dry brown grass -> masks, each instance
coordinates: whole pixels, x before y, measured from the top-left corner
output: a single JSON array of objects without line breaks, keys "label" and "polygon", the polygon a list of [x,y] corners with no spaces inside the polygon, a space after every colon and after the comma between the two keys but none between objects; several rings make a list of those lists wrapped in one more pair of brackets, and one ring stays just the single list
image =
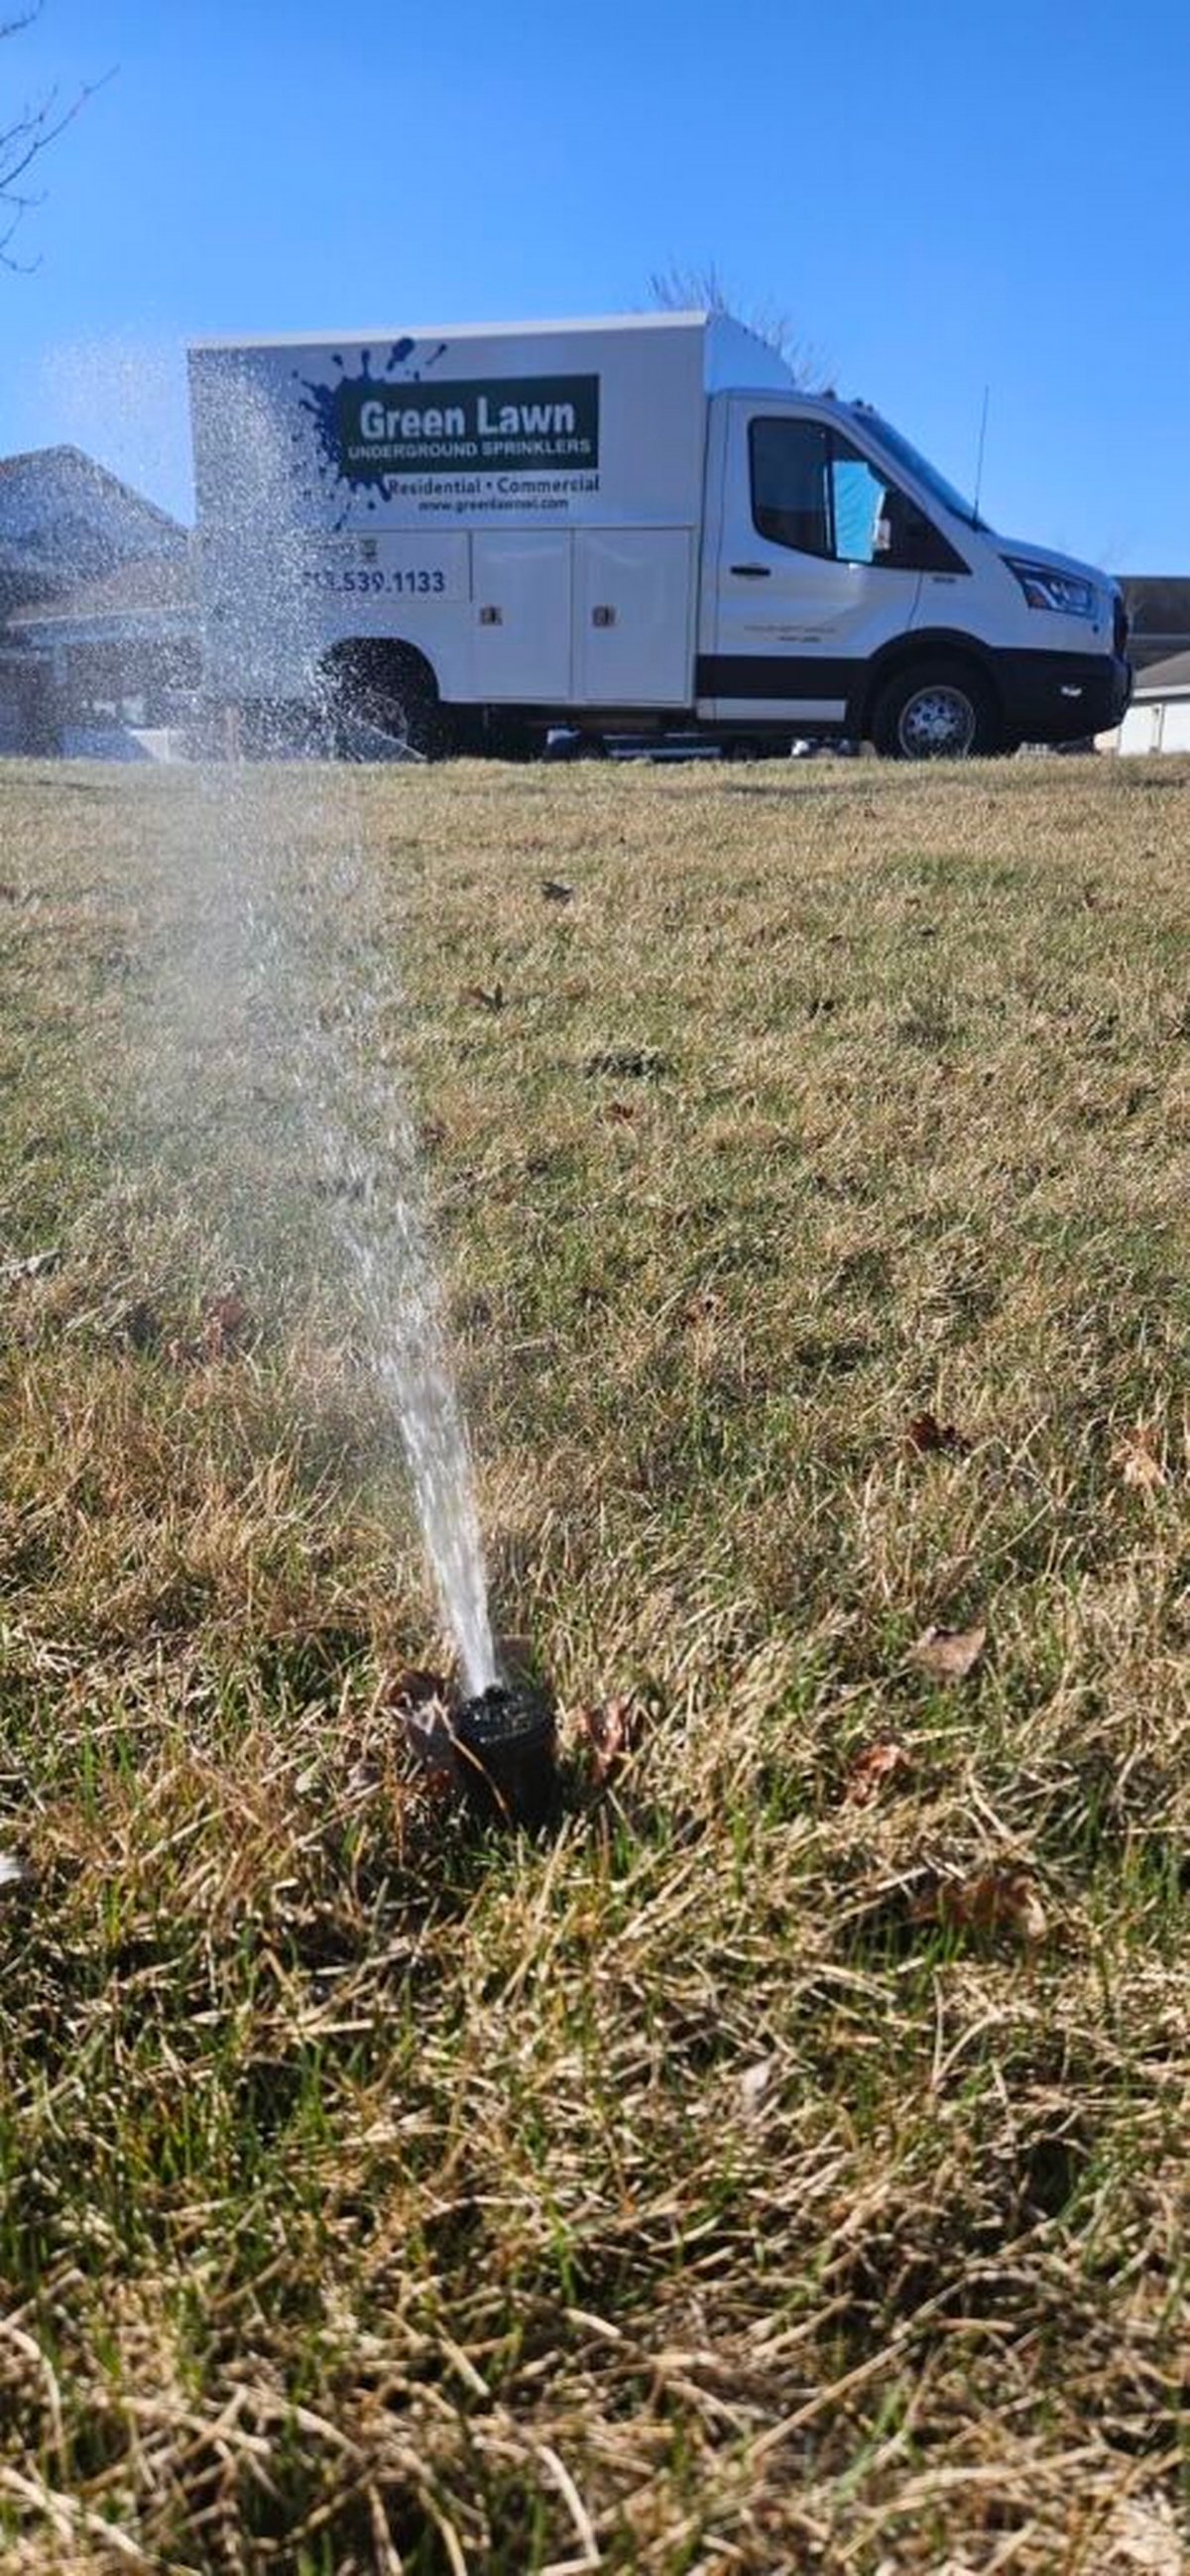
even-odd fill
[{"label": "dry brown grass", "polygon": [[[477,1841],[410,1787],[382,1699],[385,1673],[434,1645],[419,1550],[359,1412],[349,1298],[268,1067],[231,1048],[201,867],[207,815],[192,779],[5,767],[0,775],[0,1263],[55,1246],[57,1269],[5,1280],[0,1328],[0,1839],[34,1874],[0,1891],[0,2529],[19,2576],[127,2567],[328,2576],[843,2570],[850,2576],[1173,2576],[1183,2563],[1188,1601],[1186,1204],[1190,1131],[1190,777],[1170,763],[1023,763],[920,776],[839,764],[789,771],[498,770],[311,778],[295,829],[292,775],[252,784],[261,843],[290,839],[329,1019],[365,977],[380,997],[357,1042],[399,1058],[417,1102],[502,1629],[524,1637],[565,1708],[634,1692],[640,1736],[607,1796],[594,1796],[574,1722],[569,1815],[549,1845]],[[913,1654],[928,1627],[988,1632],[964,1680]],[[203,1307],[236,1275],[253,1327],[203,1347]],[[358,916],[328,853],[363,831]]]}]

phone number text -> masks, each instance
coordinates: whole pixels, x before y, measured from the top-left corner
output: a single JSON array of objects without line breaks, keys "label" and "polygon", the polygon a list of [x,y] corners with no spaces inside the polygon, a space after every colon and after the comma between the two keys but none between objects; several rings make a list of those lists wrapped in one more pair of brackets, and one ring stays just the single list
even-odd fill
[{"label": "phone number text", "polygon": [[373,595],[400,593],[424,596],[445,594],[448,579],[442,569],[406,570],[376,567],[345,568],[318,566],[307,570],[306,578],[311,586],[323,591]]}]

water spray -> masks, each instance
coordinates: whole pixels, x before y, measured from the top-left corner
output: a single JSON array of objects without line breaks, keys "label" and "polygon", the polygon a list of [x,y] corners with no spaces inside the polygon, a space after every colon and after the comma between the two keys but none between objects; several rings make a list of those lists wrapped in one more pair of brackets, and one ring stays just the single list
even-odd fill
[{"label": "water spray", "polygon": [[[246,1040],[265,1050],[265,1070],[285,1099],[318,1228],[320,1267],[340,1287],[358,1381],[375,1424],[403,1456],[443,1629],[453,1642],[459,1679],[450,1700],[436,1687],[394,1699],[409,1744],[479,1821],[537,1827],[549,1821],[560,1803],[553,1708],[532,1690],[502,1675],[493,1640],[472,1460],[452,1368],[413,1122],[385,1049],[382,1020],[397,991],[389,945],[372,915],[359,826],[343,828],[340,794],[324,808],[334,823],[330,852],[320,858],[319,890],[348,929],[349,1001],[332,1013],[320,1008],[324,952],[292,855],[327,789],[318,769],[260,778],[236,761],[210,774],[203,936],[192,979],[209,1017],[228,1013],[230,994],[247,992]],[[234,615],[213,624],[212,656],[226,688],[251,702],[283,636],[295,700],[318,704],[321,685],[318,536],[298,518],[290,453],[267,393],[247,360],[226,361],[219,420],[196,414],[196,431],[214,441],[221,484],[219,543],[235,558]],[[264,1207],[247,1212],[251,1239],[261,1247]]]}]

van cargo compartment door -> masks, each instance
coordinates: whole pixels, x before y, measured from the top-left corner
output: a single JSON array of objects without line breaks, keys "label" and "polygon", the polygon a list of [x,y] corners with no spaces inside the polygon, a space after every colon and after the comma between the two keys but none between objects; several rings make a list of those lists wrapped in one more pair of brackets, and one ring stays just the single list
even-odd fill
[{"label": "van cargo compartment door", "polygon": [[571,540],[568,530],[475,532],[472,539],[472,694],[477,701],[566,705],[571,693]]},{"label": "van cargo compartment door", "polygon": [[619,530],[577,530],[574,536],[574,697],[577,704],[627,709],[639,706],[687,707],[692,701],[692,535],[685,529],[629,529]]}]

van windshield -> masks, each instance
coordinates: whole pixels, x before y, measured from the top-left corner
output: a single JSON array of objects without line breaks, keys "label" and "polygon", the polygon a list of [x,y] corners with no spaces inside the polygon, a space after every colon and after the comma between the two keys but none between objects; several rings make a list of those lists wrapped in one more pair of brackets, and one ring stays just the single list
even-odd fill
[{"label": "van windshield", "polygon": [[920,484],[950,512],[971,527],[979,528],[985,525],[972,504],[900,433],[872,409],[857,406],[857,416],[880,442],[889,455],[913,475]]}]

